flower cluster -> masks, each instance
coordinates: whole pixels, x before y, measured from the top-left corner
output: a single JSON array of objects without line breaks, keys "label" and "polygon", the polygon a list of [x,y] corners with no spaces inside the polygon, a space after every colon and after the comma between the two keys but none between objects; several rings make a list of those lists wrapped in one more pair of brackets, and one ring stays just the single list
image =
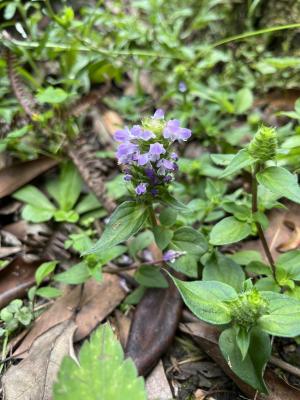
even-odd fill
[{"label": "flower cluster", "polygon": [[125,181],[131,181],[138,196],[149,194],[155,196],[161,194],[164,189],[173,179],[174,174],[178,168],[177,164],[178,156],[172,149],[172,144],[176,141],[180,142],[188,140],[191,135],[191,130],[180,126],[180,122],[174,119],[167,121],[164,120],[164,110],[158,109],[152,117],[142,120],[142,125],[135,125],[130,130],[127,126],[125,129],[116,131],[114,137],[119,144],[116,154],[119,164],[124,165]]}]

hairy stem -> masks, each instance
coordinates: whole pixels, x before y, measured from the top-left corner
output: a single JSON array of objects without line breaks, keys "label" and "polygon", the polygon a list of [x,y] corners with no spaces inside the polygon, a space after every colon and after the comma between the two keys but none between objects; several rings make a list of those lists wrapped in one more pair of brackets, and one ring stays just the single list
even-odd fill
[{"label": "hairy stem", "polygon": [[[262,244],[265,253],[271,268],[273,277],[276,282],[277,282],[276,273],[276,268],[274,260],[272,255],[266,238],[263,229],[261,225],[257,220],[255,223],[258,235]],[[256,164],[252,175],[252,214],[256,213],[258,210],[257,184],[256,175],[260,168],[260,164]]]},{"label": "hairy stem", "polygon": [[[274,260],[269,247],[261,225],[257,220],[256,222],[255,222],[258,233],[258,235],[261,241],[263,248],[271,269],[274,280],[277,282],[276,273],[276,268]],[[258,210],[258,188],[256,176],[257,172],[259,172],[260,166],[259,164],[256,164],[252,175],[252,214],[256,213]]]}]

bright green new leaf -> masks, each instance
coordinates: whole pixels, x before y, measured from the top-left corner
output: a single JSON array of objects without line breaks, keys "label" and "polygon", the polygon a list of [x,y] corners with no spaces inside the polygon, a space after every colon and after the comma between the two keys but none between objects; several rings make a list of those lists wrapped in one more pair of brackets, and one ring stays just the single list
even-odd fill
[{"label": "bright green new leaf", "polygon": [[108,248],[125,241],[138,232],[143,227],[149,216],[148,210],[146,205],[132,201],[126,201],[117,208],[111,216],[109,222],[104,231],[99,241],[95,244],[93,248],[83,254],[89,254],[101,251]]},{"label": "bright green new leaf", "polygon": [[49,276],[54,270],[57,264],[57,261],[50,261],[44,263],[39,266],[35,273],[35,276],[36,284],[39,286],[45,278]]},{"label": "bright green new leaf", "polygon": [[263,378],[263,374],[265,366],[271,354],[271,346],[269,336],[265,333],[258,329],[252,329],[248,352],[244,359],[237,342],[236,333],[235,328],[229,328],[222,332],[219,339],[219,343],[221,351],[229,366],[236,375],[255,389],[262,393],[268,393]]},{"label": "bright green new leaf", "polygon": [[290,251],[279,256],[276,262],[276,266],[286,271],[288,275],[288,277],[294,280],[300,280],[300,250],[293,250],[295,251]]},{"label": "bright green new leaf", "polygon": [[242,169],[255,163],[255,159],[253,159],[246,149],[241,149],[233,158],[220,176],[220,178],[224,178],[235,173],[242,170]]},{"label": "bright green new leaf", "polygon": [[54,298],[58,297],[62,295],[62,293],[59,289],[52,287],[41,287],[43,288],[38,288],[35,293],[35,294],[44,298]]},{"label": "bright green new leaf", "polygon": [[227,217],[222,220],[215,225],[212,230],[210,234],[210,243],[214,245],[223,245],[237,242],[245,238],[251,234],[252,230],[250,224],[246,222],[242,222],[236,219],[235,217],[231,216],[232,217]]},{"label": "bright green new leaf", "polygon": [[48,221],[53,217],[55,210],[52,210],[40,208],[28,204],[27,203],[22,210],[22,216],[24,220],[36,223]]},{"label": "bright green new leaf", "polygon": [[67,270],[54,276],[53,279],[56,281],[61,282],[67,284],[80,284],[85,282],[90,278],[91,274],[87,266],[84,261],[81,262],[73,266]]},{"label": "bright green new leaf", "polygon": [[58,374],[58,379],[54,386],[54,400],[142,400],[146,400],[146,393],[143,378],[137,376],[137,371],[133,361],[129,358],[125,360],[121,345],[114,336],[112,330],[108,324],[105,324],[100,326],[92,336],[90,340],[85,342],[79,353],[79,366],[71,357],[66,357],[63,361]]},{"label": "bright green new leaf", "polygon": [[269,167],[258,173],[256,176],[259,183],[274,193],[287,198],[297,203],[300,203],[300,188],[298,184],[297,176],[293,174],[286,169],[281,167]]},{"label": "bright green new leaf", "polygon": [[242,360],[244,360],[247,354],[250,344],[251,335],[247,328],[240,326],[239,328],[238,326],[238,331],[236,335],[236,341],[239,348],[241,352],[242,358]]},{"label": "bright green new leaf", "polygon": [[50,86],[45,89],[40,89],[39,92],[36,97],[39,103],[43,104],[45,103],[54,104],[58,104],[64,102],[68,97],[68,93],[66,93],[63,89],[59,88],[55,88],[51,86]]},{"label": "bright green new leaf", "polygon": [[238,264],[242,265],[246,265],[254,261],[260,262],[261,260],[261,255],[258,251],[252,250],[242,250],[234,253],[235,254],[227,255],[227,256]]},{"label": "bright green new leaf", "polygon": [[234,107],[235,105],[235,112],[238,114],[242,114],[246,111],[252,106],[253,100],[253,95],[251,90],[247,88],[243,88],[238,91],[236,95],[235,100]]},{"label": "bright green new leaf", "polygon": [[282,294],[265,291],[267,292],[262,292],[263,296],[268,300],[268,313],[260,317],[258,321],[259,326],[265,331],[270,334],[275,336],[290,337],[294,337],[300,334],[300,301],[292,298],[288,296]]},{"label": "bright green new leaf", "polygon": [[179,290],[184,301],[188,308],[200,319],[213,324],[225,324],[231,322],[231,315],[230,308],[225,303],[225,301],[237,299],[237,293],[233,288],[223,283],[214,281],[200,281],[186,282],[173,278],[176,285]]},{"label": "bright green new leaf", "polygon": [[55,210],[55,207],[53,205],[43,193],[34,186],[30,185],[28,185],[24,187],[15,192],[13,195],[14,198],[30,205],[36,208],[51,211]]}]

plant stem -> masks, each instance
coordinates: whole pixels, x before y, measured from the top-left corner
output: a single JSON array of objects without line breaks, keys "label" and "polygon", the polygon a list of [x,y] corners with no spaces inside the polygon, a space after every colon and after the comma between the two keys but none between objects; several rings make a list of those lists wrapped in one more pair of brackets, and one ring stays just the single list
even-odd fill
[{"label": "plant stem", "polygon": [[158,226],[158,224],[156,218],[154,209],[152,204],[149,204],[149,209],[150,219],[152,227],[153,228],[157,226]]},{"label": "plant stem", "polygon": [[[270,265],[270,266],[274,280],[277,282],[276,273],[276,268],[274,260],[269,247],[261,225],[257,220],[255,223],[258,233],[258,235],[260,239],[266,256]],[[252,215],[258,211],[258,188],[256,176],[257,172],[259,172],[260,166],[259,164],[256,164],[252,175]]]}]

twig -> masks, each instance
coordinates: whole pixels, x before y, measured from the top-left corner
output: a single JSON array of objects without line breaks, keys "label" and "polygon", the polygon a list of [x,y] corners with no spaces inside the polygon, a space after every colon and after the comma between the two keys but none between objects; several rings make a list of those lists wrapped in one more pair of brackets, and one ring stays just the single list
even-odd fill
[{"label": "twig", "polygon": [[297,367],[288,363],[277,357],[273,356],[272,355],[269,361],[269,362],[287,372],[299,378],[300,378],[300,368]]}]

